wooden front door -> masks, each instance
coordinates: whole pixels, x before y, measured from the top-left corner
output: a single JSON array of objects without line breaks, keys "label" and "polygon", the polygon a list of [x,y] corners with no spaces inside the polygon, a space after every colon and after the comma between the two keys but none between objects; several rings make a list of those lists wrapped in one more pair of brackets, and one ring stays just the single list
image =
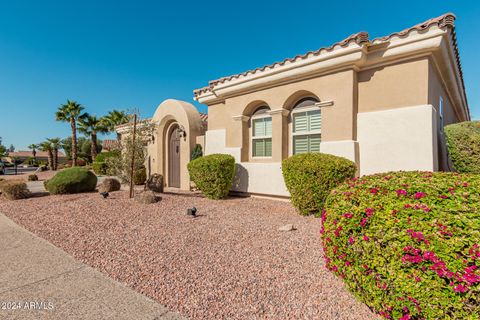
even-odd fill
[{"label": "wooden front door", "polygon": [[169,160],[168,165],[169,173],[168,171],[169,183],[169,187],[175,187],[180,188],[180,138],[178,138],[176,133],[176,129],[173,129],[170,135],[169,144]]}]

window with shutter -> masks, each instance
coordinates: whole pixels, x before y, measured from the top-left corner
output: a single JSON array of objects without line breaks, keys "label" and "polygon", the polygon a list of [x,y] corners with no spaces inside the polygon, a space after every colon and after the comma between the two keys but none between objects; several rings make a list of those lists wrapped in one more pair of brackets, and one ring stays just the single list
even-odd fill
[{"label": "window with shutter", "polygon": [[292,111],[292,135],[293,139],[292,144],[293,150],[293,154],[298,154],[312,152],[320,152],[321,132],[321,113],[319,108],[314,106],[313,101],[312,104],[306,107],[299,108],[296,110]]},{"label": "window with shutter", "polygon": [[252,116],[252,157],[272,157],[272,120],[270,116],[265,116],[263,115],[258,117]]}]

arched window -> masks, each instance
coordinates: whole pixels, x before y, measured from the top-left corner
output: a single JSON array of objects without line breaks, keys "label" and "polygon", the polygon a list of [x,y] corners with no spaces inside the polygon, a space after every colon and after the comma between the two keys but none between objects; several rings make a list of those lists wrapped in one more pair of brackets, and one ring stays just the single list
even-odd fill
[{"label": "arched window", "polygon": [[268,112],[270,109],[265,106],[256,109],[251,118],[252,128],[251,140],[252,140],[251,147],[252,145],[252,158],[272,157],[272,119]]},{"label": "arched window", "polygon": [[291,113],[292,123],[292,154],[298,154],[312,152],[320,152],[321,132],[321,115],[320,108],[314,104],[318,102],[315,98],[304,98],[297,102]]}]

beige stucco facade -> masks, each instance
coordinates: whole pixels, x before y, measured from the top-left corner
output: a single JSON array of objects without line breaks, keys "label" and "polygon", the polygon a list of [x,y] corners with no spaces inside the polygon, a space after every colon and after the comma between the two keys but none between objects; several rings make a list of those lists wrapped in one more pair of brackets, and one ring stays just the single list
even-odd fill
[{"label": "beige stucco facade", "polygon": [[[321,111],[321,134],[320,151],[345,157],[357,163],[359,175],[400,170],[449,170],[443,134],[443,125],[470,119],[457,51],[452,15],[448,14],[390,36],[371,40],[363,33],[356,34],[330,47],[265,67],[210,82],[209,86],[195,91],[195,100],[208,105],[209,120],[205,140],[205,153],[227,153],[233,155],[238,163],[234,191],[281,196],[289,196],[281,172],[281,161],[292,154],[292,108],[304,98],[311,98],[318,102],[313,107]],[[271,118],[271,157],[254,157],[252,150],[252,117],[259,107],[266,107]]]}]

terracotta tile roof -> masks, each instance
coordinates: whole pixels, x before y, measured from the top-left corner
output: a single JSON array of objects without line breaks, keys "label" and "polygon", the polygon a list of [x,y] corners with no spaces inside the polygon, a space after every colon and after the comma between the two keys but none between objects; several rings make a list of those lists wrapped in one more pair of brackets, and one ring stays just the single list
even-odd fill
[{"label": "terracotta tile roof", "polygon": [[[199,112],[201,121],[205,124],[208,122],[208,114]],[[115,129],[117,129],[127,127],[132,125],[132,123],[130,122],[115,127]],[[152,118],[149,118],[142,120],[142,122],[147,122],[152,120]]]},{"label": "terracotta tile roof", "polygon": [[[32,153],[32,151],[18,151],[14,152],[9,152],[8,157],[20,157],[20,158],[33,156]],[[48,157],[48,152],[44,151],[36,151],[36,157]],[[58,157],[65,157],[65,155],[63,152],[59,151],[58,153]]]},{"label": "terracotta tile roof", "polygon": [[453,44],[456,57],[456,60],[460,75],[464,91],[465,89],[463,77],[456,39],[454,22],[456,18],[454,14],[450,13],[447,13],[438,17],[430,19],[414,26],[401,31],[393,33],[387,36],[377,38],[372,41],[369,40],[369,36],[367,32],[361,32],[354,34],[347,38],[328,47],[321,48],[315,51],[311,51],[301,55],[268,65],[241,73],[221,78],[216,80],[210,81],[208,86],[194,90],[194,97],[196,98],[204,93],[211,92],[217,84],[219,84],[238,78],[263,72],[263,71],[270,70],[288,63],[293,63],[307,58],[313,56],[317,56],[327,52],[331,51],[337,47],[345,47],[354,42],[360,45],[366,45],[370,43],[374,43],[385,42],[396,36],[399,37],[403,37],[408,35],[413,31],[423,31],[436,24],[440,28],[446,27],[450,29],[452,33]]}]

